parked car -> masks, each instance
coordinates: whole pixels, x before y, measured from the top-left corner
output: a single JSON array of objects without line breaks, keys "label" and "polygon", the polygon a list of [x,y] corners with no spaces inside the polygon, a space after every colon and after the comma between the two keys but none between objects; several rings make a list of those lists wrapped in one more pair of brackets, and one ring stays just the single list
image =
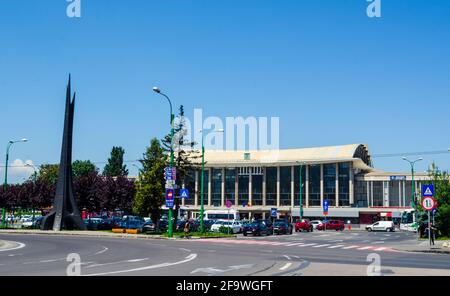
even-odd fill
[{"label": "parked car", "polygon": [[259,222],[267,226],[269,233],[270,234],[274,233],[273,232],[273,226],[274,228],[272,221],[268,219],[264,220],[258,220],[255,222]]},{"label": "parked car", "polygon": [[395,230],[395,226],[393,222],[391,221],[379,221],[371,225],[366,226],[366,230],[370,232],[371,231],[379,231],[394,232]]},{"label": "parked car", "polygon": [[28,228],[32,227],[33,223],[33,219],[31,218],[24,218],[26,219],[21,219],[22,224],[22,228]]},{"label": "parked car", "polygon": [[275,221],[273,230],[275,234],[292,234],[293,232],[293,228],[291,224],[290,223],[282,222],[276,222]]},{"label": "parked car", "polygon": [[156,232],[156,225],[150,220],[146,222],[141,226],[141,232],[143,233],[147,233]]},{"label": "parked car", "polygon": [[217,222],[211,226],[211,231],[215,232],[219,232],[221,227],[225,227],[230,228],[230,233],[231,233],[235,234],[240,232],[241,230],[242,225],[240,222],[236,221],[219,221]]},{"label": "parked car", "polygon": [[317,230],[331,230],[342,231],[345,229],[345,225],[343,221],[335,220],[331,220],[317,226]]},{"label": "parked car", "polygon": [[251,234],[254,236],[269,235],[271,234],[271,231],[266,224],[261,222],[262,221],[258,221],[245,225],[245,227],[243,229],[243,235],[246,236],[249,234]]},{"label": "parked car", "polygon": [[92,231],[99,230],[97,226],[103,222],[103,219],[101,218],[88,218],[90,219],[85,219],[84,222],[86,226],[86,229]]},{"label": "parked car", "polygon": [[301,219],[301,220],[296,222],[295,225],[295,230],[296,232],[303,231],[312,232],[314,228],[314,227],[311,222],[307,219]]},{"label": "parked car", "polygon": [[317,227],[322,224],[324,223],[320,220],[314,220],[310,221],[310,222],[313,227],[313,229],[316,229],[317,231]]}]

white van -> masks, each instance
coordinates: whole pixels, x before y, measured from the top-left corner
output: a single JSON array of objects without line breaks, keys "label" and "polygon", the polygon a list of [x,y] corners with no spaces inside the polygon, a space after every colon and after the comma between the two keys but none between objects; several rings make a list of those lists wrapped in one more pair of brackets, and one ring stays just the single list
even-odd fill
[{"label": "white van", "polygon": [[395,231],[395,227],[393,222],[391,221],[379,221],[371,225],[366,226],[366,230],[370,232],[371,231],[380,231],[393,232]]}]

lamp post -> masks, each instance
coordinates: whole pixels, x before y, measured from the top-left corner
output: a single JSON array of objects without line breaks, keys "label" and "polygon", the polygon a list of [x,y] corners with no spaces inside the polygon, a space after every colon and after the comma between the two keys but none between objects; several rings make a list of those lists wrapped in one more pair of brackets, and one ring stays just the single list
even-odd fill
[{"label": "lamp post", "polygon": [[302,173],[303,167],[305,164],[305,163],[298,161],[296,161],[297,165],[298,163],[300,167],[299,172],[299,188],[300,186],[299,193],[299,202],[300,200],[299,209],[299,213],[300,221],[302,220],[303,216],[303,194]]},{"label": "lamp post", "polygon": [[[202,134],[202,162],[201,181],[200,197],[201,201],[200,220],[200,229],[201,233],[204,233],[204,200],[203,196],[204,190],[204,165],[205,167],[204,156],[205,152],[204,141],[203,131],[201,128],[198,132]],[[223,133],[224,131],[223,129],[220,129],[212,131],[212,133],[216,132],[217,133]]]},{"label": "lamp post", "polygon": [[[170,149],[170,167],[173,168],[174,166],[174,151],[173,147],[174,129],[174,116],[173,112],[172,103],[169,97],[165,94],[161,92],[160,88],[156,87],[153,87],[153,91],[156,93],[161,95],[165,97],[169,103],[170,107],[170,123],[171,129],[170,138],[171,142]],[[168,221],[169,219],[168,231],[168,235],[169,237],[173,237],[173,223],[172,219],[173,213],[173,209],[169,207]]]},{"label": "lamp post", "polygon": [[[28,140],[24,138],[24,139],[12,141],[9,141],[7,145],[6,153],[5,172],[4,191],[6,193],[8,181],[7,180],[8,165],[9,159],[9,155],[10,149],[13,144],[23,142],[27,142]],[[2,212],[2,227],[6,226],[5,225],[5,210],[3,207]]]},{"label": "lamp post", "polygon": [[406,157],[402,157],[402,159],[406,161],[410,164],[411,168],[412,182],[412,199],[413,207],[415,211],[415,221],[417,224],[417,204],[415,190],[414,171],[414,166],[416,162],[423,160],[423,158],[421,157],[413,161],[408,160]]},{"label": "lamp post", "polygon": [[37,170],[35,165],[31,164],[27,164],[29,163],[25,164],[26,167],[29,167],[33,169],[34,170],[33,177],[33,181],[36,181],[37,177]]}]

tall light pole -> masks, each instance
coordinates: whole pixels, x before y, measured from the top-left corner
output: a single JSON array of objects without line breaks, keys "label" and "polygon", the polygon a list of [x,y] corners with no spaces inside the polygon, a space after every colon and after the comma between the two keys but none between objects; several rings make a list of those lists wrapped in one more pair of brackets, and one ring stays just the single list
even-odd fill
[{"label": "tall light pole", "polygon": [[[162,93],[159,87],[153,87],[153,91],[156,93],[161,95],[165,97],[169,103],[170,107],[170,123],[171,129],[170,138],[171,142],[170,149],[170,167],[173,168],[174,166],[174,151],[173,147],[174,133],[174,116],[173,112],[172,103],[170,99],[166,94]],[[168,235],[169,237],[173,237],[173,223],[172,219],[173,213],[173,209],[169,207],[169,213],[168,217],[169,223],[168,228]]]},{"label": "tall light pole", "polygon": [[411,168],[412,182],[412,199],[413,207],[415,211],[415,223],[419,222],[417,220],[418,215],[417,210],[417,204],[415,190],[414,171],[414,166],[416,162],[423,160],[423,158],[421,157],[413,161],[408,160],[406,157],[402,157],[402,159],[406,161],[410,164]]},{"label": "tall light pole", "polygon": [[298,163],[300,167],[299,172],[299,188],[300,186],[299,193],[299,198],[300,202],[299,206],[299,210],[300,222],[303,218],[303,194],[302,173],[303,167],[305,164],[304,162],[296,161],[297,165]]},{"label": "tall light pole", "polygon": [[29,167],[33,169],[34,170],[33,177],[34,180],[32,181],[36,181],[37,177],[37,170],[35,165],[31,164],[27,164],[29,163],[25,164],[26,167]]},{"label": "tall light pole", "polygon": [[[201,128],[198,132],[202,134],[202,162],[201,181],[201,188],[200,197],[201,201],[200,220],[200,229],[201,233],[205,233],[204,226],[204,177],[204,168],[205,164],[204,157],[205,152],[203,131]],[[211,132],[212,133],[223,133],[224,131],[223,129],[219,129]]]},{"label": "tall light pole", "polygon": [[[24,139],[12,141],[9,141],[7,145],[6,154],[5,171],[4,188],[3,188],[5,193],[6,193],[8,184],[7,177],[8,168],[9,156],[10,149],[13,144],[23,142],[27,142],[28,140],[24,138]],[[4,207],[2,210],[2,227],[6,226],[5,225],[5,218],[6,213]]]}]

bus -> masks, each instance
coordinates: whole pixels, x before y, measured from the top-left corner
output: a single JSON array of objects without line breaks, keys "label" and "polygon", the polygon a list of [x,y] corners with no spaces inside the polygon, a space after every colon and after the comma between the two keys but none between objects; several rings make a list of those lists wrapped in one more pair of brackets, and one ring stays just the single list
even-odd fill
[{"label": "bus", "polygon": [[239,212],[236,210],[231,209],[229,210],[209,210],[205,211],[204,216],[204,220],[239,220]]},{"label": "bus", "polygon": [[408,209],[402,212],[400,227],[400,230],[410,231],[413,232],[417,232],[417,228],[416,213],[414,209]]}]

